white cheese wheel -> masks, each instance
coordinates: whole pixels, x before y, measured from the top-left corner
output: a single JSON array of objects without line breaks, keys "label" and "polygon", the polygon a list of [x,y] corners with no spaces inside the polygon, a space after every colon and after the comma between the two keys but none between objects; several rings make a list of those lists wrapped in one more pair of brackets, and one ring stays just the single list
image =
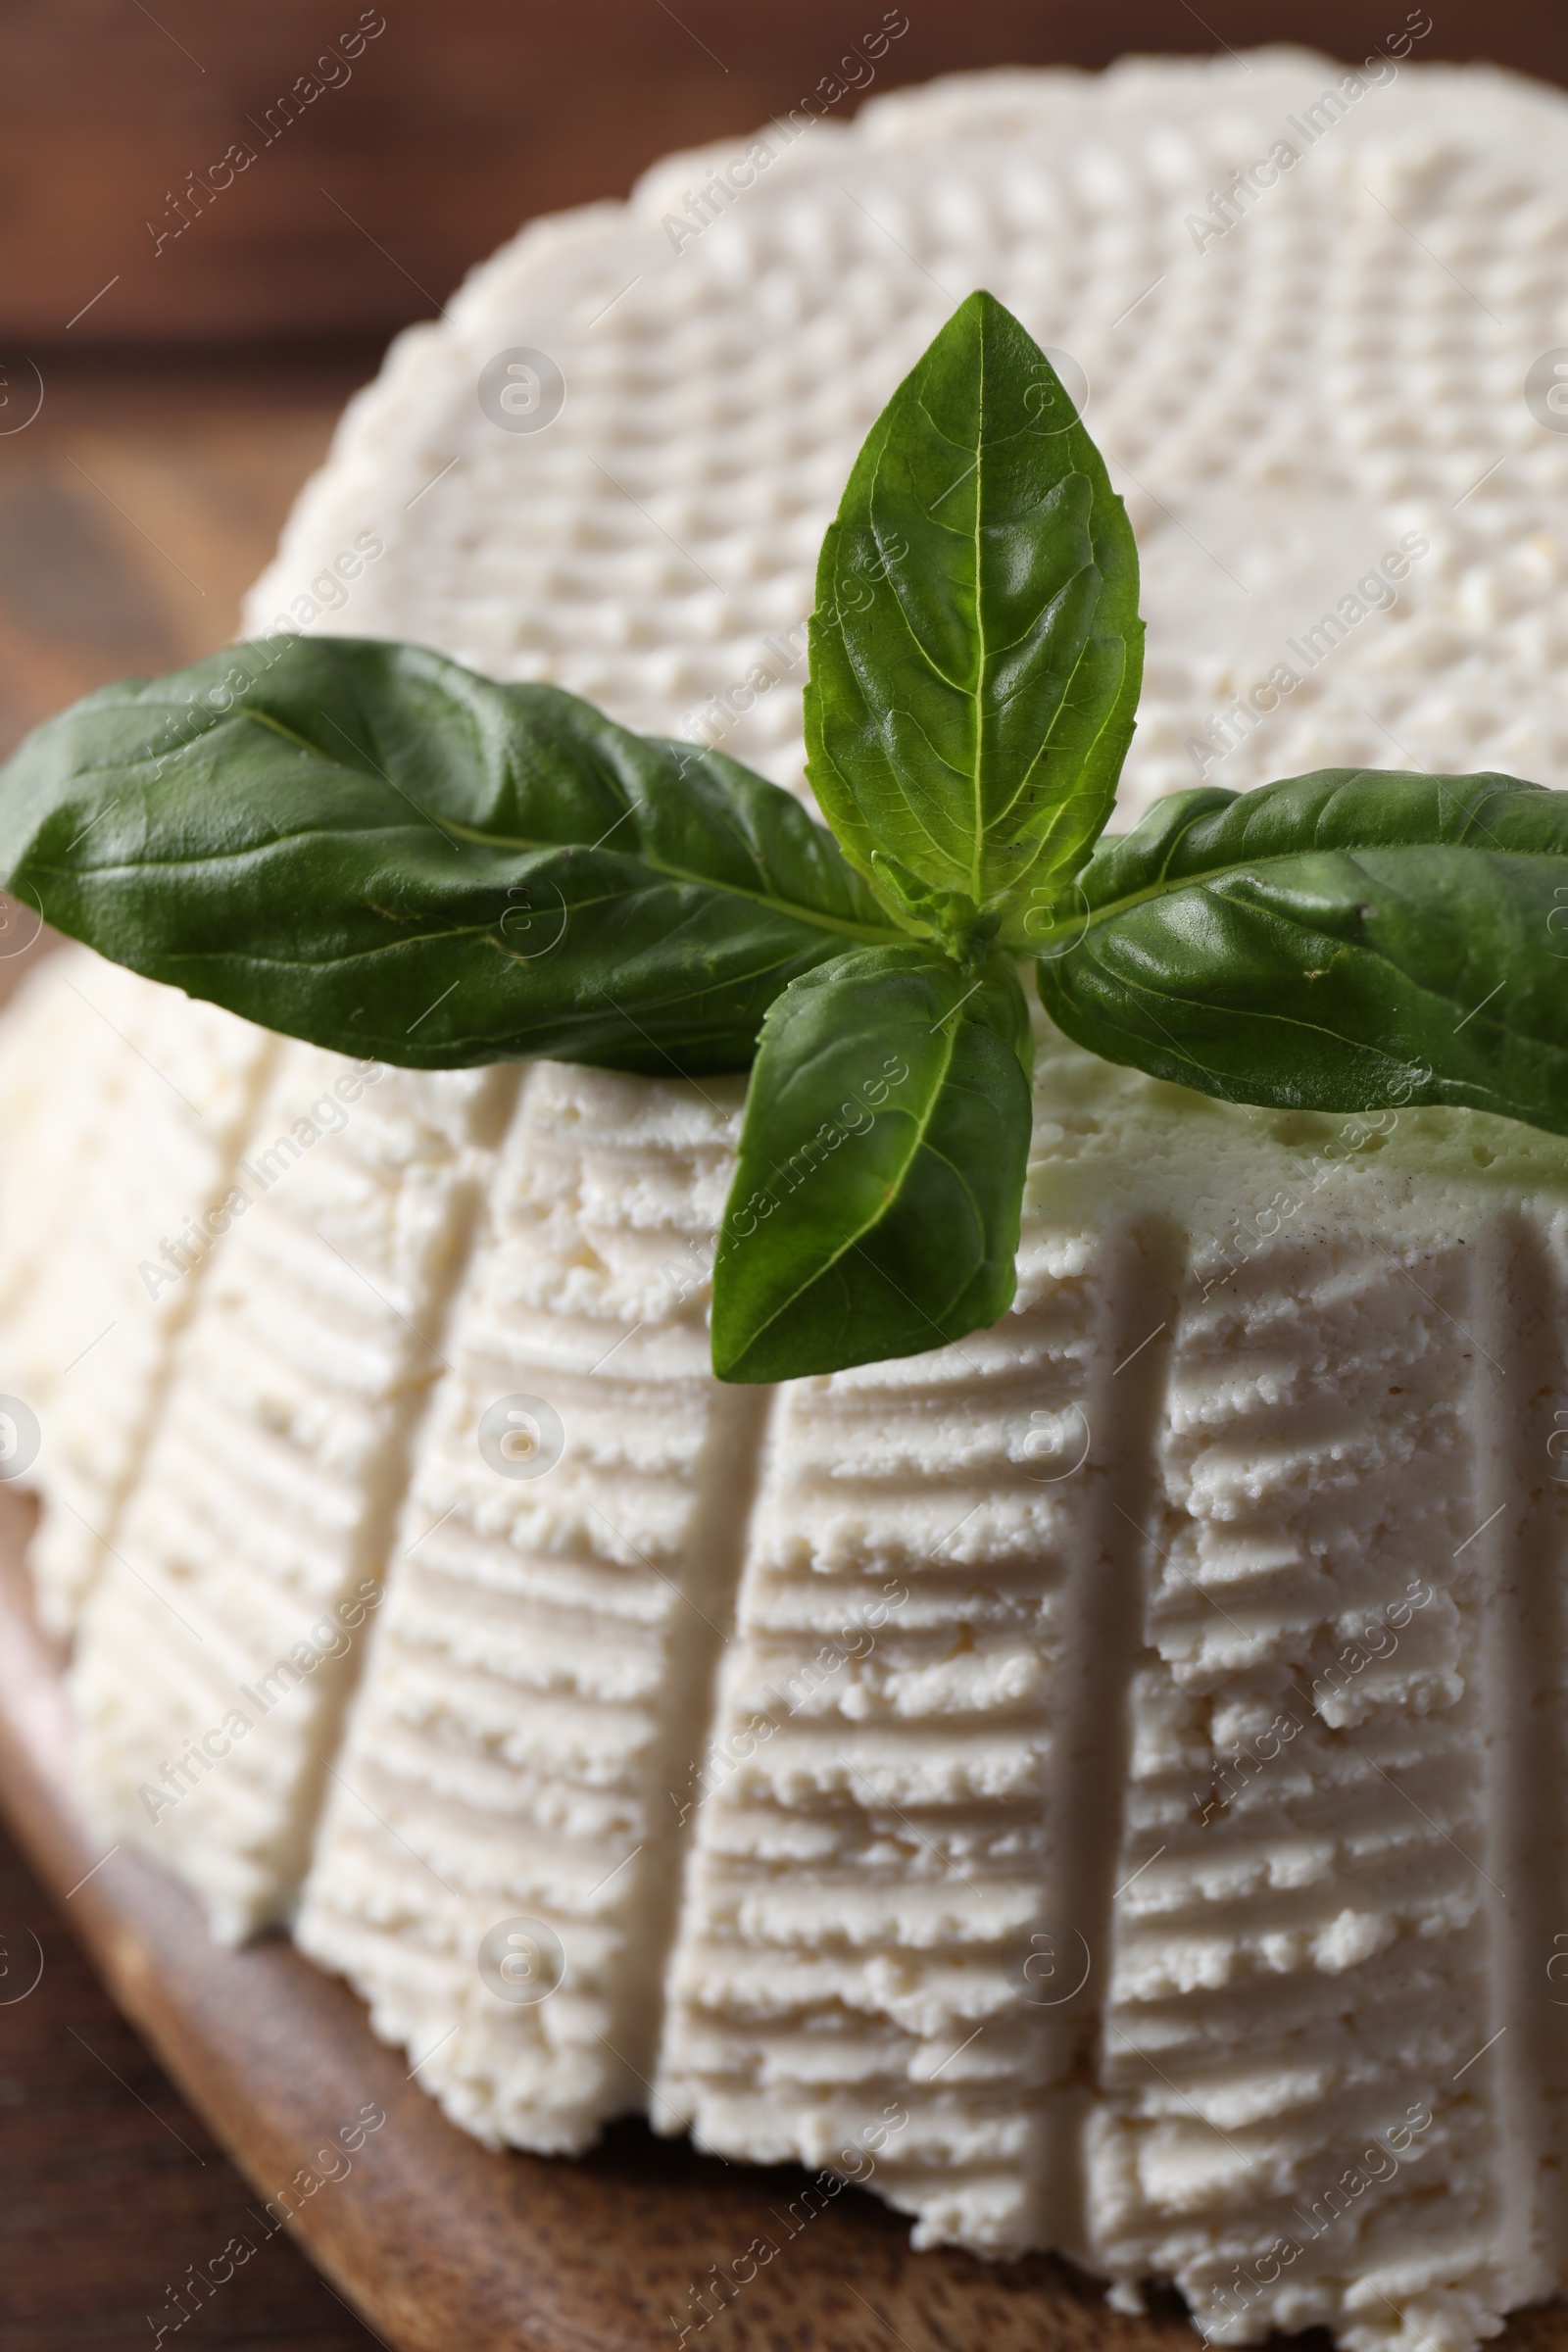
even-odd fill
[{"label": "white cheese wheel", "polygon": [[[570,1070],[373,1079],[309,1048],[257,1048],[253,1095],[190,1183],[239,1196],[133,1382],[74,1668],[90,1796],[106,1823],[182,1870],[231,1936],[275,1917],[355,1984],[455,2118],[494,2141],[575,2150],[627,2108],[733,2158],[798,2159],[870,2180],[934,2243],[1064,2249],[1116,2284],[1172,2278],[1218,2340],[1323,2323],[1355,2351],[1464,2352],[1565,2271],[1568,2082],[1549,1973],[1565,1917],[1562,1574],[1568,1520],[1555,1459],[1568,1284],[1568,1148],[1506,1122],[1424,1111],[1361,1122],[1227,1107],[1097,1062],[1040,1024],[1034,1148],[1015,1310],[960,1347],[764,1394],[722,1390],[706,1369],[707,1265],[743,1091]],[[962,79],[669,162],[632,197],[525,230],[354,402],[247,618],[423,640],[500,677],[555,679],[637,727],[709,739],[801,791],[800,689],[815,550],[865,427],[956,301],[986,284],[1072,369],[1144,550],[1150,678],[1122,797],[1129,821],[1162,790],[1354,762],[1568,774],[1567,441],[1551,405],[1564,102],[1483,69],[1342,70],[1298,50]],[[64,1118],[49,1074],[81,1024],[41,977],[0,1047],[23,1116],[0,1188],[26,1206],[22,1154]],[[0,1260],[0,1320],[33,1332],[88,1262],[66,1247],[22,1278]],[[77,1220],[109,1186],[132,1114],[108,1097],[93,1114]],[[34,1359],[0,1327],[19,1391]]]}]

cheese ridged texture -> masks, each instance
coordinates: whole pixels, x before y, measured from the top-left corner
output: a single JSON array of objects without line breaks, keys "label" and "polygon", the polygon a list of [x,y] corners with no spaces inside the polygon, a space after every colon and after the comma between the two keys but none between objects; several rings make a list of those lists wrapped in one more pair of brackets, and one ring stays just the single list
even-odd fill
[{"label": "cheese ridged texture", "polygon": [[[707,1717],[709,1685],[730,1621],[737,1513],[743,1523],[759,1397],[715,1383],[708,1368],[706,1257],[731,1168],[742,1082],[717,1080],[706,1091],[544,1064],[532,1070],[489,1192],[485,1232],[456,1309],[444,1379],[399,1530],[397,1569],[318,1843],[298,1929],[302,1947],[366,1992],[378,2030],[412,2048],[426,2087],[470,2129],[554,2151],[587,2146],[608,2115],[644,2105],[659,2047],[661,1957],[673,1935],[681,1816],[669,1793]],[[509,2001],[481,1978],[474,1959],[485,1934],[511,1917],[539,1923],[567,1958],[566,1978],[541,2000]]]},{"label": "cheese ridged texture", "polygon": [[220,1934],[236,1938],[289,1912],[304,1867],[347,1695],[378,1592],[415,1429],[441,1371],[444,1311],[489,1174],[497,1102],[515,1088],[513,1071],[461,1072],[426,1078],[349,1063],[306,1045],[285,1047],[237,1180],[249,1202],[211,1250],[196,1309],[175,1346],[159,1423],[83,1620],[73,1672],[85,1793],[109,1833],[140,1839],[201,1891]]},{"label": "cheese ridged texture", "polygon": [[8,1133],[0,1142],[0,1384],[37,1416],[42,1440],[32,1478],[51,1505],[31,1551],[41,1612],[53,1632],[69,1632],[94,1584],[160,1403],[172,1341],[191,1311],[211,1236],[203,1221],[220,1213],[236,1159],[278,1047],[271,1035],[210,1004],[199,1004],[74,947],[50,956],[27,981],[2,1034],[0,1081],[8,1106]]}]

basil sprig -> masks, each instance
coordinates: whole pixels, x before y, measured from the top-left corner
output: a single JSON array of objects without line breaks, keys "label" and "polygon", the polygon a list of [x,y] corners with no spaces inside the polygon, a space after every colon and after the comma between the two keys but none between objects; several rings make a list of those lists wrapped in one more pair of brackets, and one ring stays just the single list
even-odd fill
[{"label": "basil sprig", "polygon": [[755,1065],[714,1267],[713,1364],[720,1378],[768,1382],[923,1350],[994,1322],[1010,1304],[1030,1134],[1030,1029],[1017,967],[1033,955],[1043,1004],[1067,1035],[1106,1057],[1228,1100],[1347,1111],[1413,1102],[1472,1105],[1568,1134],[1568,799],[1514,779],[1325,771],[1238,796],[1206,788],[1165,800],[1130,835],[1103,839],[1142,677],[1136,549],[1122,505],[1047,358],[992,296],[974,294],[940,332],[869,434],[822,551],[807,696],[808,768],[831,834],[785,794],[713,750],[638,738],[559,689],[494,684],[423,649],[346,639],[274,639],[93,695],[32,734],[0,775],[0,876],[55,924],[135,969],[328,1048],[432,1069],[526,1055],[690,1076]]}]

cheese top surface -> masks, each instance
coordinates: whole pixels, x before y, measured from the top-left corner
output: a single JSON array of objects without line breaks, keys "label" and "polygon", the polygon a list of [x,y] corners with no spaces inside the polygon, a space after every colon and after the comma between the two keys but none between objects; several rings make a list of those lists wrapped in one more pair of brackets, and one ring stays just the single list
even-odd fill
[{"label": "cheese top surface", "polygon": [[[863,435],[894,386],[962,297],[985,284],[1089,387],[1085,416],[1138,531],[1149,631],[1146,685],[1117,821],[1132,822],[1155,794],[1205,779],[1234,787],[1332,764],[1502,769],[1553,784],[1568,775],[1568,438],[1531,369],[1562,336],[1556,258],[1568,229],[1559,96],[1492,70],[1419,66],[1420,43],[1378,82],[1298,49],[1207,62],[1128,60],[1105,74],[984,74],[869,101],[855,122],[781,122],[658,166],[631,198],[534,224],[469,277],[440,323],[412,328],[346,414],[327,466],[302,499],[245,618],[424,641],[494,675],[560,682],[636,728],[710,739],[782,783],[801,785],[804,640],[818,547]],[[564,383],[564,405],[542,430],[505,430],[479,400],[484,369],[515,351],[545,353]],[[346,583],[332,573],[363,532],[386,549]]]}]

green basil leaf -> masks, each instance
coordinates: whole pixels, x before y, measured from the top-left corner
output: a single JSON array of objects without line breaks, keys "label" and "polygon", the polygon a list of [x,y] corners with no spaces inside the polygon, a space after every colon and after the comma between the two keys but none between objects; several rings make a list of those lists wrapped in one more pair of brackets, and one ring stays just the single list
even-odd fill
[{"label": "green basil leaf", "polygon": [[1102,844],[1058,912],[1053,948],[1037,966],[1042,1002],[1061,1029],[1097,1054],[1221,1098],[1345,1111],[1413,1103],[1467,1105],[1568,1135],[1568,796],[1503,775],[1442,776],[1329,769],[1237,795],[1205,787],[1171,797],[1130,834]]},{"label": "green basil leaf", "polygon": [[1108,816],[1133,727],[1143,666],[1136,547],[1124,508],[1049,361],[1014,318],[988,293],[964,302],[895,394],[865,443],[820,554],[806,703],[808,772],[819,803],[853,864],[870,879],[878,850],[935,890],[960,894],[970,912],[1001,908],[1005,940],[1027,945],[1025,920],[1041,892],[1080,863]]},{"label": "green basil leaf", "polygon": [[132,680],[96,693],[34,732],[0,774],[0,865],[7,888],[35,898],[48,920],[116,960],[270,1026],[341,1051],[428,1069],[535,1054],[657,1073],[745,1068],[766,1006],[796,976],[853,945],[899,936],[829,836],[785,793],[712,750],[637,738],[570,695],[546,685],[499,685],[425,650],[369,640],[285,637],[235,648],[155,682]]},{"label": "green basil leaf", "polygon": [[723,1218],[713,1274],[712,1349],[714,1372],[730,1381],[770,1382],[922,1351],[993,1323],[1011,1302],[1031,1124],[1029,1017],[1013,962],[999,956],[974,978],[932,948],[916,944],[850,953],[797,980],[768,1011],[748,1095],[737,1171]]}]

